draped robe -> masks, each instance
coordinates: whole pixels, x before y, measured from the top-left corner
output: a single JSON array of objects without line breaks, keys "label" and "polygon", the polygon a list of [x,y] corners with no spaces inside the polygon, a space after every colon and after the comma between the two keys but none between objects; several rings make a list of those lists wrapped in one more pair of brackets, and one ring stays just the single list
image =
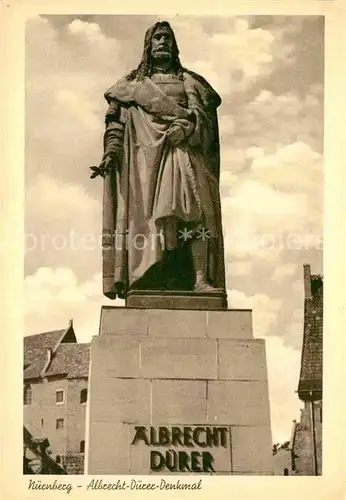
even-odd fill
[{"label": "draped robe", "polygon": [[[205,256],[207,281],[214,287],[225,288],[223,246],[219,189],[219,171],[220,165],[217,108],[221,101],[220,97],[202,77],[186,70],[180,79],[175,75],[157,74],[140,81],[123,78],[104,94],[109,106],[106,116],[106,129],[104,137],[104,157],[111,153],[116,157],[117,167],[104,179],[103,220],[103,291],[106,296],[113,298],[131,289],[169,289],[192,290],[195,279],[191,250],[191,240],[198,238],[205,239]],[[175,247],[169,251],[164,249],[163,236],[166,225],[173,217],[179,230]],[[177,146],[172,145],[167,136],[167,132],[172,125],[179,125],[184,133],[184,140]]]}]

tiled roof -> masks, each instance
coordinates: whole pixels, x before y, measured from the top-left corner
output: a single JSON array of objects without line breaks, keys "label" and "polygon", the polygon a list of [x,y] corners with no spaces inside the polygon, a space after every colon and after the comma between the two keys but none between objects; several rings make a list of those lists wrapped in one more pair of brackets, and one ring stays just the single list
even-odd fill
[{"label": "tiled roof", "polygon": [[322,398],[323,342],[323,277],[320,275],[311,275],[310,279],[311,283],[311,295],[305,298],[304,311],[304,330],[301,363],[301,367],[298,391],[299,398],[302,400],[318,400]]},{"label": "tiled roof", "polygon": [[[48,371],[50,375],[58,375],[71,374],[71,377],[84,377],[87,370],[84,365],[89,362],[88,353],[86,354],[85,344],[77,344],[75,333],[71,322],[67,329],[47,332],[30,336],[24,337],[24,380],[39,378]],[[75,356],[76,360],[70,360]]]},{"label": "tiled roof", "polygon": [[24,380],[35,379],[40,378],[41,374],[43,371],[46,365],[48,360],[48,356],[47,351],[46,352],[40,355],[36,360],[36,361],[31,364],[24,369]]},{"label": "tiled roof", "polygon": [[61,344],[55,353],[49,366],[45,372],[45,376],[66,375],[67,378],[88,378],[89,372],[89,360],[90,346],[89,342],[84,344]]},{"label": "tiled roof", "polygon": [[48,349],[52,349],[56,346],[63,336],[67,329],[63,329],[29,336],[24,337],[24,367],[26,367],[37,361]]}]

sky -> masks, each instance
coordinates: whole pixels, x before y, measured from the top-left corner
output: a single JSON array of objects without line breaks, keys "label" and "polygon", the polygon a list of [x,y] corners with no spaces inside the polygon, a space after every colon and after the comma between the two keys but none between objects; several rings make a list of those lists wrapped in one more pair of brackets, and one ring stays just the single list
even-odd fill
[{"label": "sky", "polygon": [[[300,403],[297,396],[303,328],[303,263],[309,263],[314,274],[322,273],[323,163],[324,18],[316,16],[263,16],[211,17],[165,16],[175,31],[183,65],[205,77],[223,98],[218,114],[221,137],[221,173],[220,184],[226,260],[226,273],[229,308],[253,308],[254,335],[266,341],[273,442],[289,441],[293,419],[299,420]],[[160,18],[156,16],[54,16],[30,17],[26,31],[26,225],[25,288],[26,298],[25,335],[66,328],[72,317],[78,341],[88,343],[97,332],[101,305],[123,305],[122,301],[111,302],[102,296],[100,247],[102,184],[99,178],[90,181],[89,166],[98,164],[101,158],[106,104],[103,93],[122,76],[138,65],[141,57],[145,30]]]}]

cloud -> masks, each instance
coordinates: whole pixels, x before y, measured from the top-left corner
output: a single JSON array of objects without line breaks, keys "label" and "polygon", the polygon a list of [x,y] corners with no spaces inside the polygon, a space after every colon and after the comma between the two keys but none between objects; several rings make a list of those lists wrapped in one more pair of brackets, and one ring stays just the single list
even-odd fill
[{"label": "cloud", "polygon": [[27,187],[26,200],[27,205],[25,230],[26,246],[26,262],[27,272],[32,273],[38,266],[56,266],[60,267],[71,266],[79,277],[87,278],[93,270],[101,269],[101,210],[100,201],[89,196],[83,186],[78,184],[65,182],[42,173],[37,176]]},{"label": "cloud", "polygon": [[296,273],[297,269],[298,266],[294,263],[287,263],[277,267],[276,268],[274,272],[270,278],[272,280],[280,280],[288,278],[286,277],[291,277]]},{"label": "cloud", "polygon": [[251,296],[247,296],[242,291],[232,289],[228,294],[229,298],[230,308],[241,309],[253,309],[253,319],[254,333],[255,337],[263,337],[269,334],[272,326],[275,322],[279,311],[282,305],[282,301],[280,299],[272,298],[264,294],[256,294]]},{"label": "cloud", "polygon": [[79,19],[76,19],[67,26],[67,30],[70,34],[83,37],[87,42],[100,43],[104,44],[106,42],[106,38],[103,34],[99,25],[95,23],[84,22]]},{"label": "cloud", "polygon": [[28,186],[27,195],[27,202],[30,216],[35,217],[37,211],[41,211],[45,212],[49,208],[51,212],[48,217],[64,218],[68,215],[75,215],[75,211],[77,207],[83,207],[87,214],[99,208],[98,201],[89,197],[81,185],[70,183],[65,183],[58,179],[42,173],[35,178],[33,183]]},{"label": "cloud", "polygon": [[273,58],[271,51],[274,40],[274,36],[268,31],[259,28],[251,29],[248,22],[244,19],[239,19],[234,22],[234,31],[230,33],[220,33],[216,34],[211,37],[211,43],[224,53],[232,54],[234,68],[242,70],[250,79],[257,77],[263,71],[262,66],[272,62]]},{"label": "cloud", "polygon": [[[274,154],[264,154],[252,160],[249,176],[255,182],[264,183],[280,195],[282,200],[294,197],[293,199],[299,213],[296,219],[295,230],[309,232],[319,232],[322,224],[323,198],[323,160],[321,155],[306,144],[302,142],[295,142],[295,143],[279,148]],[[280,208],[280,203],[278,199],[275,208]],[[287,224],[285,227],[289,228],[291,224],[287,220]],[[294,208],[290,213],[294,216]]]},{"label": "cloud", "polygon": [[304,199],[294,194],[289,194],[281,192],[280,190],[274,189],[269,185],[263,182],[259,182],[255,180],[246,180],[239,188],[233,197],[226,199],[225,206],[225,210],[229,206],[244,213],[251,214],[257,214],[260,216],[296,216],[305,212],[306,208],[304,203]]},{"label": "cloud", "polygon": [[26,119],[28,125],[26,129],[27,155],[26,159],[28,175],[32,176],[43,170],[68,181],[85,182],[88,178],[88,167],[100,161],[102,146],[102,136],[104,128],[104,116],[107,106],[103,93],[124,73],[127,60],[123,56],[120,42],[115,38],[107,38],[96,23],[89,23],[76,19],[59,30],[46,20],[38,17],[27,21],[26,90]]},{"label": "cloud", "polygon": [[[57,90],[54,94],[55,100],[64,107],[65,113],[70,114],[85,126],[89,127],[95,131],[100,131],[100,122],[95,105],[92,101],[90,101],[80,92],[77,94],[68,89],[62,89]],[[66,115],[66,121],[68,118]]]},{"label": "cloud", "polygon": [[295,191],[314,191],[317,196],[320,192],[323,181],[322,155],[317,152],[313,151],[311,147],[302,142],[295,142],[295,143],[279,148],[275,153],[267,155],[263,154],[253,159],[251,167],[251,177],[254,179],[265,179],[267,183],[276,188],[286,192]]},{"label": "cloud", "polygon": [[264,88],[255,95],[252,100],[245,103],[234,114],[234,128],[232,132],[237,138],[237,144],[246,147],[250,147],[249,140],[251,136],[252,146],[260,147],[269,152],[280,147],[294,143],[305,143],[315,151],[322,152],[323,129],[323,96],[320,85],[312,84],[308,90],[307,94],[303,96],[299,95],[294,89],[284,94],[276,94]]},{"label": "cloud", "polygon": [[225,239],[225,247],[232,257],[247,258],[251,257],[269,260],[276,260],[282,252],[293,245],[293,236],[297,239],[296,245],[300,244],[299,233],[304,223],[304,217],[307,212],[305,195],[285,194],[262,183],[249,180],[240,185],[236,192],[223,199],[222,211],[224,223],[226,228],[224,233]]},{"label": "cloud", "polygon": [[233,261],[227,262],[227,275],[232,276],[236,276],[249,275],[251,272],[253,265],[252,261],[250,260],[239,260],[237,261]]},{"label": "cloud", "polygon": [[[251,147],[245,150],[235,150],[234,156],[230,149],[223,161],[223,168],[221,176],[222,210],[225,240],[225,247],[228,251],[227,259],[242,258],[257,258],[275,261],[280,266],[279,258],[287,251],[322,249],[322,227],[323,205],[322,201],[323,171],[322,156],[305,143],[297,142],[285,146],[279,147],[270,154],[260,147]],[[236,162],[235,172],[232,172],[232,157]]]},{"label": "cloud", "polygon": [[225,134],[226,133],[231,135],[234,133],[235,129],[235,123],[234,118],[230,115],[226,115],[224,114],[220,116],[219,123],[219,128],[220,132]]},{"label": "cloud", "polygon": [[25,334],[34,334],[67,327],[69,319],[73,319],[75,331],[79,342],[89,342],[92,335],[98,335],[100,311],[103,304],[123,306],[124,302],[119,300],[109,301],[102,294],[101,274],[96,274],[86,281],[79,282],[73,271],[68,268],[57,268],[41,267],[32,275],[27,276],[25,280]]},{"label": "cloud", "polygon": [[301,403],[296,392],[298,384],[300,369],[300,352],[284,344],[282,339],[277,336],[265,337],[266,345],[266,352],[268,372],[269,392],[270,402],[271,422],[273,437],[273,441],[282,443],[290,439],[293,423],[293,419],[299,420],[300,414]]},{"label": "cloud", "polygon": [[[36,71],[41,70],[41,84],[45,83],[49,80],[52,85],[60,82],[61,75],[71,82],[83,83],[83,75],[87,74],[91,77],[99,80],[104,77],[104,73],[98,73],[102,70],[109,74],[118,65],[118,71],[122,69],[125,63],[120,57],[121,45],[115,37],[106,37],[98,24],[82,21],[77,18],[60,30],[56,29],[50,21],[41,17],[28,19],[26,27],[26,35],[28,42],[27,60],[28,64],[27,75],[29,81],[36,76]],[[85,81],[87,85],[95,82]],[[52,70],[55,76],[52,80]]]},{"label": "cloud", "polygon": [[[202,74],[224,95],[237,91],[243,91],[251,86],[257,78],[269,75],[280,58],[282,65],[289,59],[282,58],[284,47],[283,40],[276,37],[268,30],[260,28],[253,28],[246,19],[233,17],[221,18],[213,18],[211,31],[208,21],[194,21],[188,18],[173,18],[171,24],[176,33],[181,55],[185,65]],[[286,48],[285,53],[292,48]]]}]

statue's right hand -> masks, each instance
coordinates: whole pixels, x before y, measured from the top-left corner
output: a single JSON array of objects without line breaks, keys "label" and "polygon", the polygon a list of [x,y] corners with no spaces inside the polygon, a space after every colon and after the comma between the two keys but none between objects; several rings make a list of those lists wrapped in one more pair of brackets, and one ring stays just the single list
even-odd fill
[{"label": "statue's right hand", "polygon": [[115,163],[115,158],[111,155],[107,155],[101,162],[99,166],[100,170],[102,171],[104,175],[102,176],[104,177],[109,173],[111,172],[112,167]]},{"label": "statue's right hand", "polygon": [[91,178],[95,178],[99,175],[105,179],[106,175],[111,173],[113,167],[116,166],[116,158],[112,155],[106,155],[101,162],[98,167],[92,166],[94,167],[90,167],[93,172],[91,175]]}]

